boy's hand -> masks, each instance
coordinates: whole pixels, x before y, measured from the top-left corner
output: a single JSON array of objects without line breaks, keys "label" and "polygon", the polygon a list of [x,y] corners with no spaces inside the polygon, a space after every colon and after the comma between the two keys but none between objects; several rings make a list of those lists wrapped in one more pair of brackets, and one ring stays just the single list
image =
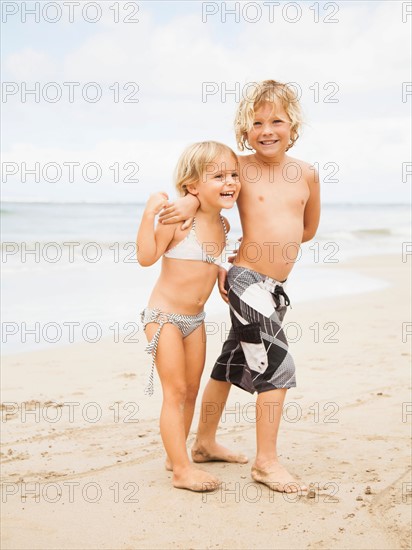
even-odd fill
[{"label": "boy's hand", "polygon": [[227,303],[229,303],[229,298],[228,300],[227,292],[225,288],[225,284],[227,276],[227,272],[224,268],[220,267],[219,266],[218,277],[218,286],[220,294],[223,300]]},{"label": "boy's hand", "polygon": [[146,204],[145,211],[152,214],[157,215],[168,202],[168,195],[162,192],[158,192],[151,195],[148,200]]},{"label": "boy's hand", "polygon": [[190,226],[199,206],[199,201],[194,195],[189,194],[184,197],[178,199],[174,202],[168,203],[159,216],[159,222],[165,224],[175,223],[183,221],[181,228],[183,230]]}]

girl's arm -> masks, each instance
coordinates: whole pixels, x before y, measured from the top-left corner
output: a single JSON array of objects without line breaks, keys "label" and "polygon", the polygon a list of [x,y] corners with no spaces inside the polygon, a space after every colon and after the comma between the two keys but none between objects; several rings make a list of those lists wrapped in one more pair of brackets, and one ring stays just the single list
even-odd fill
[{"label": "girl's arm", "polygon": [[174,235],[176,225],[163,225],[159,223],[155,230],[154,225],[155,217],[167,202],[168,196],[164,193],[156,193],[150,196],[145,208],[138,231],[136,243],[137,245],[136,251],[138,263],[143,266],[150,266],[154,264],[166,250]]},{"label": "girl's arm", "polygon": [[184,221],[184,223],[181,228],[183,230],[189,226],[198,209],[200,204],[198,199],[192,194],[188,193],[188,194],[165,206],[159,217],[159,222],[163,224],[178,223]]},{"label": "girl's arm", "polygon": [[[223,300],[227,303],[229,303],[229,301],[225,287],[225,284],[227,276],[227,271],[224,267],[220,266],[218,270],[217,280],[219,292]],[[230,229],[230,225],[228,220],[222,215],[226,229],[226,233],[229,233]],[[231,264],[236,256],[235,255],[227,257],[227,259]],[[226,252],[226,245],[225,247],[225,254]]]},{"label": "girl's arm", "polygon": [[227,273],[226,269],[220,266],[218,270],[218,274],[217,279],[219,292],[223,300],[227,303],[229,303],[229,301],[225,287],[226,277],[227,279]]}]

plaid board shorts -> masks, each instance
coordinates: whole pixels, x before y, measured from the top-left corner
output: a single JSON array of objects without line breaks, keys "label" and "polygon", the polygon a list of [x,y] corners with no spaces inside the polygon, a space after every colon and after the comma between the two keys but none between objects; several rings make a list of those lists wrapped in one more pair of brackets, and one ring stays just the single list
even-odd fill
[{"label": "plaid board shorts", "polygon": [[221,381],[227,381],[253,394],[256,390],[259,393],[279,388],[290,388],[296,386],[294,361],[289,352],[287,339],[281,327],[283,319],[290,301],[284,289],[284,283],[244,267],[233,265],[228,272],[226,283],[230,305],[231,327],[228,337],[223,346],[222,351],[213,368],[211,378]]}]

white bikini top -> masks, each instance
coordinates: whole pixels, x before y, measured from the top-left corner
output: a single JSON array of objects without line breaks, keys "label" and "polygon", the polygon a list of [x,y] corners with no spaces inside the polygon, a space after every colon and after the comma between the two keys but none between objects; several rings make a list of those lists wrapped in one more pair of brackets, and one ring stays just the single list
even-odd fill
[{"label": "white bikini top", "polygon": [[[204,251],[202,246],[197,239],[195,229],[195,218],[193,219],[192,228],[185,238],[173,247],[164,253],[164,257],[185,260],[189,260],[202,261],[220,266],[226,261],[225,257],[225,252],[227,241],[227,232],[225,223],[221,215],[220,217],[223,228],[225,239],[225,246],[219,256],[216,257],[209,255]],[[207,245],[209,243],[203,243]]]}]

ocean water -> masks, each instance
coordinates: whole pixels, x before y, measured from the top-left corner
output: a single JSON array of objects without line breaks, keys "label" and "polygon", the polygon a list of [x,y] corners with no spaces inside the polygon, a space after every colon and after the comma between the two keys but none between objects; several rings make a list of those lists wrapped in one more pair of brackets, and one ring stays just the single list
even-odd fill
[{"label": "ocean water", "polygon": [[[159,271],[159,264],[148,268],[141,268],[135,259],[135,236],[144,205],[139,204],[33,203],[4,202],[1,209],[2,237],[1,257],[2,265],[2,353],[25,351],[75,342],[96,342],[107,335],[133,343],[144,337],[139,326],[139,313],[146,303],[154,281]],[[364,276],[352,270],[331,270],[332,265],[357,256],[394,253],[401,257],[403,243],[411,242],[411,220],[409,207],[404,205],[347,205],[324,205],[317,235],[311,242],[302,244],[301,253],[288,280],[288,292],[292,303],[321,299],[338,295],[372,291],[387,286],[386,281]],[[214,316],[228,310],[215,289],[206,307],[207,317],[211,322]],[[232,227],[230,238],[233,246],[241,233],[237,210],[226,211]]]}]

